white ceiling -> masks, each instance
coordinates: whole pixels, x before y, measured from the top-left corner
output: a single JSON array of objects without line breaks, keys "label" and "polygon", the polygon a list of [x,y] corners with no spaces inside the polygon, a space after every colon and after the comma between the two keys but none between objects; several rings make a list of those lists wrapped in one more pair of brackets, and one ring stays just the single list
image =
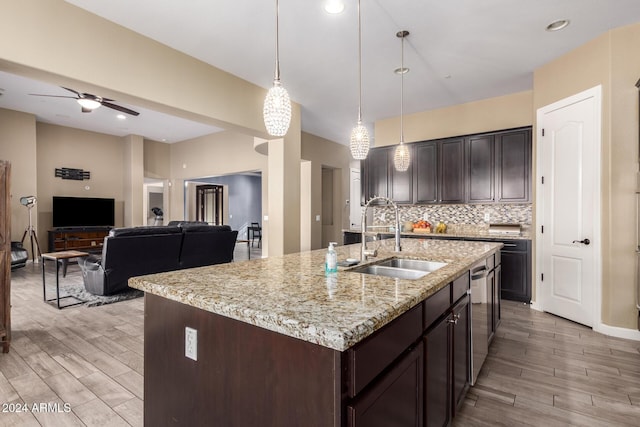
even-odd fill
[{"label": "white ceiling", "polygon": [[[395,35],[398,30],[410,30],[405,47],[405,65],[412,70],[405,77],[404,110],[406,114],[532,89],[534,69],[611,29],[640,21],[640,0],[362,0],[363,56],[363,119],[372,131],[373,121],[400,115],[400,79],[392,70],[400,66],[400,41]],[[73,4],[265,88],[272,85],[275,49],[275,0],[135,0],[65,0]],[[280,43],[281,79],[294,101],[302,104],[302,127],[304,131],[346,144],[357,117],[357,0],[345,0],[346,9],[341,15],[330,15],[322,10],[322,0],[280,0]],[[0,72],[0,87],[6,90],[0,98],[0,107],[12,108],[7,100],[20,104],[19,110],[34,112],[44,121],[82,128],[75,117],[93,120],[88,126],[99,132],[120,134],[135,133],[152,139],[173,142],[216,131],[213,127],[162,115],[130,105],[125,106],[142,112],[139,117],[113,126],[111,116],[97,117],[111,110],[102,108],[91,114],[81,114],[74,100],[32,97],[25,93],[68,94],[63,89],[27,81],[18,81]],[[561,18],[571,19],[571,24],[566,29],[553,33],[545,31],[546,24]],[[21,92],[13,95],[10,90],[20,84]]]}]

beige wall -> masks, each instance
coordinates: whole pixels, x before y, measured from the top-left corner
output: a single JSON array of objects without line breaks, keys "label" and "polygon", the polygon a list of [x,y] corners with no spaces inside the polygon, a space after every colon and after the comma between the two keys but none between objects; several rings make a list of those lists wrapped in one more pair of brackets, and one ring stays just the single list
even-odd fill
[{"label": "beige wall", "polygon": [[144,140],[144,177],[158,179],[168,179],[171,171],[170,154],[170,144],[148,140]]},{"label": "beige wall", "polygon": [[[124,152],[124,138],[42,123],[37,123],[37,154],[32,158],[37,159],[38,235],[44,252],[47,248],[47,230],[52,227],[52,196],[59,196],[115,198],[115,221],[117,226],[124,226],[124,180],[125,172],[123,168]],[[63,179],[54,177],[55,169],[63,167],[82,169],[91,173],[90,179],[81,181]]]},{"label": "beige wall", "polygon": [[[532,109],[533,94],[531,90],[517,93],[439,109],[416,113],[403,116],[405,142],[412,142],[506,129],[532,125],[533,120]],[[375,146],[395,145],[399,143],[400,131],[400,123],[399,116],[375,122]]]},{"label": "beige wall", "polygon": [[534,74],[534,111],[544,106],[597,85],[602,85],[603,104],[601,168],[602,226],[602,322],[607,325],[635,329],[637,325],[637,311],[635,307],[635,267],[636,231],[635,178],[638,167],[638,92],[634,85],[640,76],[640,60],[637,56],[637,47],[640,42],[640,23],[609,32],[538,69]]},{"label": "beige wall", "polygon": [[[0,108],[0,159],[11,161],[11,239],[16,242],[21,239],[25,229],[28,225],[28,209],[20,204],[19,199],[24,196],[37,195],[36,135],[35,116],[28,114]],[[37,208],[33,210],[33,225],[37,228]],[[25,245],[29,246],[26,240]]]},{"label": "beige wall", "polygon": [[[326,242],[335,241],[342,245],[342,229],[349,228],[349,208],[345,201],[349,198],[349,168],[351,160],[351,155],[348,147],[308,133],[302,133],[302,158],[311,162],[312,187],[311,206],[310,212],[311,216],[310,226],[311,238],[311,249],[323,248]],[[315,222],[315,216],[322,213],[322,167],[334,169],[333,184],[333,225],[322,227],[322,217],[320,222]]]}]

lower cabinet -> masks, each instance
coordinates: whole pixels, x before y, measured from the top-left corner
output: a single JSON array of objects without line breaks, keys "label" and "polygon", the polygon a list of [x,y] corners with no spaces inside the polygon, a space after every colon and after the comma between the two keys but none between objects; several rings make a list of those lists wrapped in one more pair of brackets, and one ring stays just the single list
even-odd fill
[{"label": "lower cabinet", "polygon": [[501,295],[504,299],[519,301],[526,303],[530,303],[532,294],[531,287],[531,264],[532,260],[531,247],[531,241],[527,240],[513,240],[509,241],[501,241],[504,245],[501,251],[502,263],[502,272]]},{"label": "lower cabinet", "polygon": [[352,404],[347,407],[348,426],[357,427],[372,427],[403,426],[419,427],[423,425],[423,346],[421,342],[406,354],[385,374],[377,381]]},{"label": "lower cabinet", "polygon": [[[455,305],[449,309],[444,317],[437,321],[428,329],[423,338],[425,353],[425,426],[447,426],[454,416],[469,387],[471,348],[470,338],[471,334],[470,297],[466,295],[457,301]],[[468,276],[461,278],[469,284]]]}]

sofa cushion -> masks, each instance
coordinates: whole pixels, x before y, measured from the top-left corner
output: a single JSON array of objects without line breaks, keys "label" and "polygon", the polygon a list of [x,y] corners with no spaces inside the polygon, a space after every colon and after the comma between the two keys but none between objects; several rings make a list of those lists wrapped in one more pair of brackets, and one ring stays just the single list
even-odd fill
[{"label": "sofa cushion", "polygon": [[111,229],[109,233],[109,237],[137,236],[152,235],[181,233],[182,231],[180,227],[174,226],[141,226],[137,227],[131,227],[117,228]]}]

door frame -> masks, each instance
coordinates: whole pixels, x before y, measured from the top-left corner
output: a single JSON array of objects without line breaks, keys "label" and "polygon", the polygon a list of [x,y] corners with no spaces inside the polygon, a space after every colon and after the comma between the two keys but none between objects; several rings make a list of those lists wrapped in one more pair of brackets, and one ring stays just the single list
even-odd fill
[{"label": "door frame", "polygon": [[543,273],[543,259],[544,255],[542,240],[543,236],[541,228],[544,216],[544,191],[540,184],[543,174],[543,147],[541,143],[542,133],[541,123],[543,115],[553,111],[590,98],[595,99],[595,115],[596,119],[595,128],[595,142],[598,160],[593,166],[595,194],[594,199],[593,225],[594,257],[594,268],[593,305],[592,309],[593,319],[593,331],[602,332],[602,229],[601,225],[602,219],[602,167],[601,163],[602,155],[602,86],[599,85],[540,108],[536,111],[536,195],[535,199],[536,207],[536,235],[535,292],[536,300],[531,307],[544,312],[545,303],[542,289],[541,273]]}]

